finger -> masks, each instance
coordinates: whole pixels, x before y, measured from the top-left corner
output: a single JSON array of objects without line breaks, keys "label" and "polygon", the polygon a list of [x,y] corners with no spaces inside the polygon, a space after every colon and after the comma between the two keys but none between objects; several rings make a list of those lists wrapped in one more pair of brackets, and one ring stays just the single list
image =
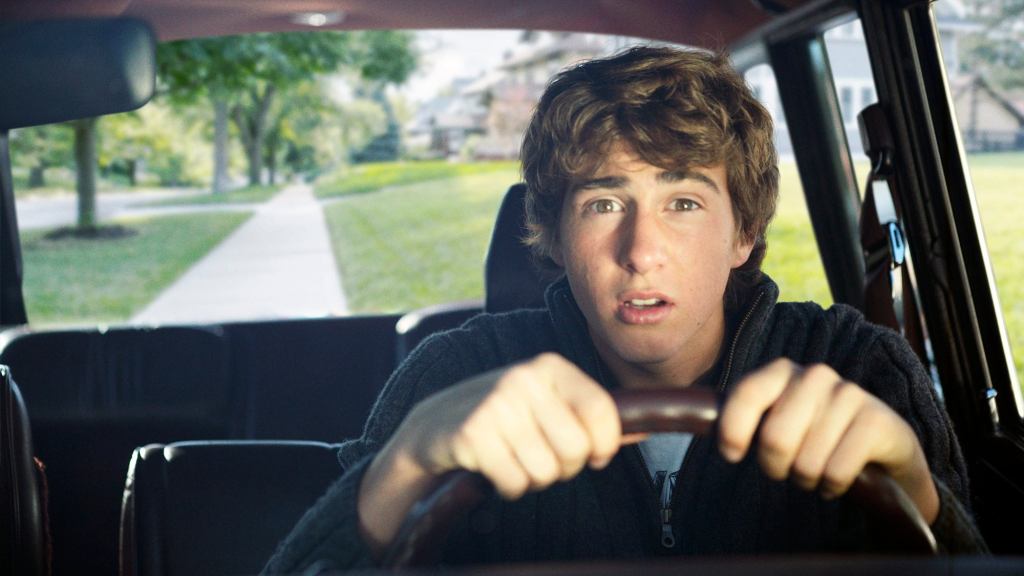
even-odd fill
[{"label": "finger", "polygon": [[588,435],[590,443],[590,453],[589,462],[591,467],[597,469],[605,467],[618,451],[621,441],[621,424],[616,406],[610,394],[574,365],[568,364],[559,371],[559,378],[554,381],[556,393],[564,399]]},{"label": "finger", "polygon": [[488,400],[487,413],[495,422],[501,436],[529,478],[531,490],[547,487],[559,478],[561,470],[555,454],[537,423],[527,401],[522,395],[522,391],[511,391],[503,393],[499,392],[496,396]]},{"label": "finger", "polygon": [[530,407],[542,433],[553,451],[560,466],[560,480],[567,480],[578,474],[591,454],[591,445],[590,438],[582,423],[564,400],[557,395],[549,382],[534,380],[526,387],[530,402]]},{"label": "finger", "polygon": [[775,402],[785,389],[789,382],[801,369],[789,359],[780,359],[746,376],[738,385],[726,401],[719,418],[719,449],[727,461],[736,462],[742,459],[748,449],[762,417],[767,409]]},{"label": "finger", "polygon": [[465,427],[453,443],[455,460],[462,468],[481,473],[492,483],[499,494],[506,499],[515,500],[522,496],[530,487],[530,478],[523,469],[505,441],[494,427],[477,425]]},{"label": "finger", "polygon": [[840,496],[848,490],[860,472],[871,459],[872,452],[874,452],[879,441],[885,441],[881,433],[884,429],[875,410],[859,410],[828,459],[820,481],[820,491],[825,498],[832,498]]},{"label": "finger", "polygon": [[790,475],[797,484],[806,490],[813,490],[818,486],[829,458],[852,422],[856,414],[862,409],[867,393],[853,382],[842,382],[834,387],[830,392],[826,408],[820,411],[805,437],[790,471]]},{"label": "finger", "polygon": [[825,408],[832,390],[840,379],[833,369],[822,364],[808,367],[796,374],[768,410],[761,424],[758,449],[759,462],[766,475],[778,481],[789,477],[791,467],[805,441],[811,426]]}]

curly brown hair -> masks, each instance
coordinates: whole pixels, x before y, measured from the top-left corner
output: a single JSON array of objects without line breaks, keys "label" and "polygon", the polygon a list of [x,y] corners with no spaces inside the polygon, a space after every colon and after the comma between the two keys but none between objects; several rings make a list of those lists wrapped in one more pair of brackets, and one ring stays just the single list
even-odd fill
[{"label": "curly brown hair", "polygon": [[564,195],[593,175],[615,141],[625,142],[643,161],[663,169],[684,171],[687,167],[725,164],[735,222],[742,241],[755,243],[748,261],[732,272],[726,299],[758,279],[766,249],[765,234],[776,208],[779,179],[771,116],[759,103],[724,54],[647,46],[633,48],[608,58],[592,60],[560,72],[549,84],[531,119],[521,148],[522,174],[527,185],[526,202],[528,236],[524,239],[541,263],[551,267]]}]

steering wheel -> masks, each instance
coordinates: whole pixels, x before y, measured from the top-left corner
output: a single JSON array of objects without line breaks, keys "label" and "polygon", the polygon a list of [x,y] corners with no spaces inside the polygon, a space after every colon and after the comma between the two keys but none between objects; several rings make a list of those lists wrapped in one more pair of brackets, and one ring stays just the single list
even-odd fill
[{"label": "steering wheel", "polygon": [[[494,490],[482,475],[462,470],[456,470],[441,476],[433,490],[413,506],[383,557],[383,566],[391,568],[433,565],[437,563],[445,540],[454,522],[477,506]],[[892,552],[937,555],[937,544],[929,527],[911,500],[895,481],[877,465],[869,464],[858,476],[846,495],[862,507],[873,532],[880,536],[879,541],[888,543]],[[682,432],[704,435],[715,423],[719,412],[719,397],[708,389],[683,388],[660,390],[619,390],[612,393],[617,406],[624,434],[637,433]]]}]

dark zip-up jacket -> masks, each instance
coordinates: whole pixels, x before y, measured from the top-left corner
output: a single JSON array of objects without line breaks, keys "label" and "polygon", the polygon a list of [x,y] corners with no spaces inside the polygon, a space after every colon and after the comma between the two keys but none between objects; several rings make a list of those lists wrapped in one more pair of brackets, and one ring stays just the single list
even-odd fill
[{"label": "dark zip-up jacket", "polygon": [[[446,550],[446,563],[636,558],[670,554],[778,553],[865,550],[872,546],[860,511],[844,500],[826,501],[787,482],[772,481],[761,473],[752,450],[739,464],[730,464],[720,456],[713,433],[693,440],[679,475],[670,520],[676,543],[671,549],[662,546],[662,517],[658,498],[637,446],[623,448],[604,471],[585,470],[575,478],[509,503],[494,496],[455,528]],[[391,377],[378,399],[361,438],[344,443],[338,455],[344,473],[287,537],[266,568],[266,572],[297,572],[317,563],[328,568],[372,567],[370,552],[358,533],[357,488],[371,460],[415,404],[427,396],[474,375],[549,351],[559,352],[609,389],[617,386],[607,378],[566,280],[551,285],[546,294],[547,308],[475,317],[458,329],[434,335],[423,342]],[[727,340],[710,383],[726,392],[746,373],[782,356],[801,364],[828,363],[845,379],[858,383],[902,415],[917,433],[940,492],[940,514],[932,527],[942,550],[977,553],[986,549],[964,506],[969,492],[964,461],[945,412],[940,408],[930,378],[904,339],[891,330],[868,323],[855,309],[840,304],[825,310],[813,303],[776,303],[778,288],[765,277],[731,318]]]}]

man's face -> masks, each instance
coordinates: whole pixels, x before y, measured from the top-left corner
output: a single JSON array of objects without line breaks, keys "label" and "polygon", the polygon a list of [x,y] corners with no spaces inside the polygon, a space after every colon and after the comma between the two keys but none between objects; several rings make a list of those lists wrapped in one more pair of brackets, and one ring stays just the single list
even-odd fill
[{"label": "man's face", "polygon": [[573,293],[586,318],[591,335],[603,359],[613,367],[622,363],[647,371],[697,377],[714,363],[724,335],[723,295],[731,270],[745,262],[753,245],[738,240],[724,165],[691,168],[684,172],[670,172],[640,160],[629,147],[616,143],[598,171],[580,187],[568,193],[563,202],[555,259],[565,270]]}]

